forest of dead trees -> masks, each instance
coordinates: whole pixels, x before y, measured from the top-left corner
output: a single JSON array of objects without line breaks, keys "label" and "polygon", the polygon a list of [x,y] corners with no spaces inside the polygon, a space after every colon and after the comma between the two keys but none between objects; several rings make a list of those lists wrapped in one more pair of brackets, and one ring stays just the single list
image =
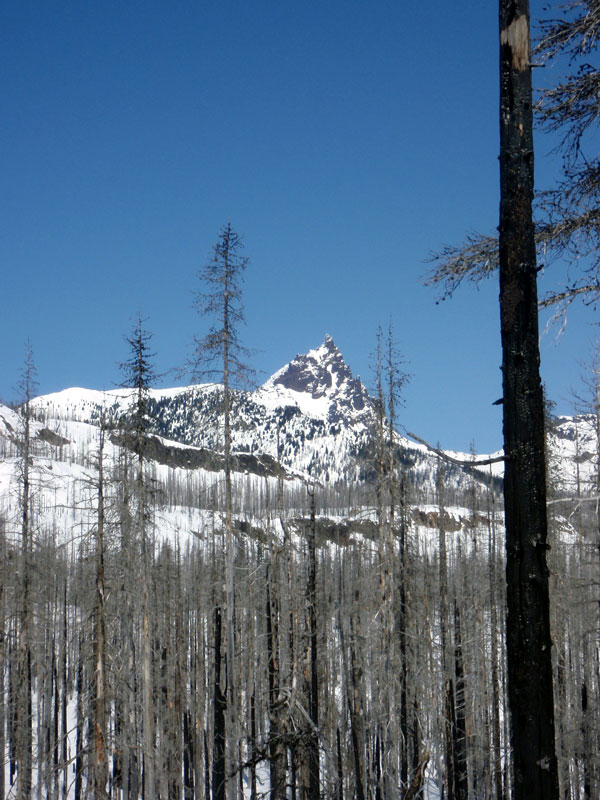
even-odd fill
[{"label": "forest of dead trees", "polygon": [[[233,525],[232,549],[228,551],[226,516],[218,498],[204,528],[190,539],[161,536],[159,509],[166,499],[141,448],[120,448],[118,460],[106,458],[103,436],[92,458],[97,476],[86,495],[94,523],[64,539],[64,532],[40,527],[36,441],[28,437],[28,404],[24,404],[21,436],[6,445],[3,458],[14,460],[23,503],[19,518],[0,522],[0,747],[6,766],[0,773],[0,796],[27,798],[159,798],[219,800],[271,798],[358,800],[398,798],[509,798],[512,780],[506,691],[503,506],[494,481],[486,492],[474,478],[470,494],[450,497],[440,459],[434,512],[425,523],[416,510],[423,501],[397,464],[390,460],[385,421],[379,433],[378,475],[371,498],[371,526],[358,525],[342,536],[328,523],[327,493],[309,484],[291,509],[281,493],[264,488],[260,509]],[[551,592],[558,763],[562,798],[597,797],[600,790],[600,652],[598,648],[600,525],[597,503],[584,501],[598,489],[582,480],[567,501],[562,494],[551,495]],[[463,523],[458,527],[446,509],[460,501]],[[227,598],[227,557],[232,557],[233,595]]]}]

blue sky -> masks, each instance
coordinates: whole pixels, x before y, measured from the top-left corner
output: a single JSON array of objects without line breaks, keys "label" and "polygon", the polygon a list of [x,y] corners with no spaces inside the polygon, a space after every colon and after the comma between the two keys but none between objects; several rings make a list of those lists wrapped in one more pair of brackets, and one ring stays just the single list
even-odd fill
[{"label": "blue sky", "polygon": [[[245,280],[246,344],[258,350],[253,363],[266,377],[298,353],[316,346],[330,332],[352,369],[369,385],[376,329],[390,320],[412,376],[402,420],[407,428],[447,448],[493,450],[501,444],[501,410],[491,403],[501,395],[499,320],[496,282],[460,291],[453,300],[436,305],[436,292],[421,285],[429,252],[470,232],[494,230],[498,215],[497,7],[477,0],[413,4],[343,0],[222,2],[32,2],[11,0],[2,5],[0,61],[2,73],[0,156],[4,190],[0,199],[2,286],[0,398],[14,400],[26,339],[32,339],[41,394],[72,386],[109,389],[120,381],[117,364],[128,356],[123,339],[140,311],[152,333],[160,372],[184,365],[194,335],[203,336],[208,326],[191,307],[199,270],[227,219],[243,237],[250,262]],[[558,345],[551,334],[542,340],[543,375],[558,411],[570,411],[569,395],[595,334],[592,316],[577,312]],[[550,144],[541,138],[536,143],[537,171],[543,182],[551,176]]]}]

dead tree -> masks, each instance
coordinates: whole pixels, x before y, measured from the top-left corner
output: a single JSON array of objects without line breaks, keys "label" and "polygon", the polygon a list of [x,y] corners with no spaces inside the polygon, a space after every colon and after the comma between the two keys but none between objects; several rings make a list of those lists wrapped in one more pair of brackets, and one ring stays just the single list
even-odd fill
[{"label": "dead tree", "polygon": [[105,488],[104,465],[105,423],[104,414],[101,418],[98,458],[97,509],[97,518],[95,534],[96,588],[94,614],[94,689],[93,701],[94,721],[93,756],[93,780],[95,800],[103,800],[106,796],[106,788],[108,776],[107,761],[106,670],[106,633],[105,610]]},{"label": "dead tree", "polygon": [[[213,319],[213,324],[208,334],[203,338],[195,340],[195,351],[191,368],[194,375],[214,375],[223,378],[223,415],[226,541],[225,546],[225,595],[227,686],[226,697],[231,761],[236,756],[237,744],[241,737],[239,732],[238,693],[235,671],[235,596],[234,563],[235,558],[232,513],[231,407],[232,387],[236,382],[248,380],[251,372],[245,360],[249,352],[240,344],[239,328],[245,322],[241,286],[248,259],[243,254],[242,240],[228,221],[213,248],[212,257],[198,274],[203,286],[196,294],[196,305],[200,313]],[[229,772],[233,774],[232,763]]]},{"label": "dead tree", "polygon": [[557,761],[555,755],[548,570],[546,561],[547,533],[543,395],[539,367],[536,253],[532,212],[533,190],[533,154],[529,8],[528,0],[500,0],[500,207],[499,248],[505,468],[504,495],[506,532],[507,632],[508,693],[511,724],[515,800],[550,800],[558,797]]},{"label": "dead tree", "polygon": [[25,363],[20,387],[23,393],[24,402],[21,407],[22,429],[18,438],[19,460],[21,557],[20,603],[18,618],[18,667],[16,756],[17,766],[17,800],[29,800],[32,788],[33,730],[32,685],[32,608],[31,587],[32,567],[31,470],[33,450],[33,436],[31,428],[33,416],[31,404],[33,397],[36,372],[30,344],[27,343]]},{"label": "dead tree", "polygon": [[151,543],[149,539],[149,491],[146,476],[146,438],[149,428],[148,409],[149,389],[156,376],[152,361],[154,355],[150,350],[151,334],[143,329],[141,318],[138,314],[137,324],[131,334],[124,337],[130,349],[130,359],[121,365],[125,378],[124,385],[132,390],[132,406],[126,435],[137,458],[137,470],[134,488],[135,510],[134,521],[141,551],[142,637],[142,678],[143,750],[144,754],[143,771],[144,795],[149,798],[155,796],[155,749],[152,662],[152,647],[150,629],[150,606],[149,591],[151,565],[153,558]]}]

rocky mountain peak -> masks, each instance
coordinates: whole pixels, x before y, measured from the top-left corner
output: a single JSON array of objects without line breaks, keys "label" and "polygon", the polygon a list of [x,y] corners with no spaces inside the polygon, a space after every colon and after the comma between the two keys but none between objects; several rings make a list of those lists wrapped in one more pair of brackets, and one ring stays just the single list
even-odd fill
[{"label": "rocky mountain peak", "polygon": [[328,333],[321,345],[305,354],[299,354],[290,362],[269,379],[266,384],[310,396],[315,401],[320,400],[329,401],[329,419],[333,421],[347,415],[348,412],[362,412],[369,403],[369,395],[358,377],[354,377],[332,337]]},{"label": "rocky mountain peak", "polygon": [[273,377],[273,384],[298,392],[307,392],[315,399],[319,399],[341,385],[347,378],[352,378],[352,374],[329,333],[321,346],[304,354],[299,354],[287,365]]}]

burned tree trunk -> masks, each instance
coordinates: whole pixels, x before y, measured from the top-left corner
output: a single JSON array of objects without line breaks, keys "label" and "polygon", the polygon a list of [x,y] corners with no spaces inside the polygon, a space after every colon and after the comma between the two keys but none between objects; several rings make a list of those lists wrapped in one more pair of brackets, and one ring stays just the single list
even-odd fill
[{"label": "burned tree trunk", "polygon": [[507,559],[506,573],[508,606],[507,623],[508,696],[510,708],[515,800],[548,800],[559,796],[555,750],[547,557],[547,535],[543,399],[539,368],[536,256],[532,215],[533,164],[532,107],[528,0],[500,0],[500,168],[501,188],[500,211],[500,306],[503,362],[505,477],[504,485]]},{"label": "burned tree trunk", "polygon": [[106,637],[105,604],[104,531],[105,523],[104,468],[105,421],[103,415],[101,421],[98,461],[97,525],[95,534],[96,560],[96,589],[94,615],[94,691],[93,698],[95,734],[93,738],[93,780],[95,800],[103,800],[106,796],[106,788],[108,777],[107,750],[106,742],[107,734],[106,703]]},{"label": "burned tree trunk", "polygon": [[268,738],[270,781],[270,800],[280,800],[286,796],[285,753],[282,746],[282,741],[279,714],[279,662],[277,656],[277,615],[274,600],[271,595],[271,581],[270,572],[267,565],[266,578],[266,615],[268,688]]},{"label": "burned tree trunk", "polygon": [[31,405],[35,383],[35,370],[31,348],[28,342],[21,386],[25,401],[22,407],[22,430],[18,439],[19,459],[19,466],[21,533],[22,548],[20,569],[21,575],[18,620],[18,671],[16,712],[17,726],[16,746],[17,776],[17,800],[28,800],[32,790],[33,748],[33,696],[32,673],[32,602],[31,593],[32,571],[32,535],[31,502],[32,485],[31,466],[33,452],[31,423],[33,417]]},{"label": "burned tree trunk", "polygon": [[222,624],[221,615],[221,608],[217,605],[214,611],[214,650],[215,654],[214,675],[213,724],[213,753],[212,784],[212,796],[214,800],[225,800],[225,785],[226,781],[225,758],[225,717],[227,705],[226,696],[221,687],[221,628]]},{"label": "burned tree trunk", "polygon": [[308,800],[319,800],[320,788],[318,730],[319,720],[319,701],[318,654],[316,578],[316,515],[314,488],[310,493],[311,509],[311,524],[308,538],[309,560],[309,570],[307,590],[307,599],[309,607],[310,670],[309,711],[312,727],[310,734],[308,760],[309,782],[307,796]]}]

